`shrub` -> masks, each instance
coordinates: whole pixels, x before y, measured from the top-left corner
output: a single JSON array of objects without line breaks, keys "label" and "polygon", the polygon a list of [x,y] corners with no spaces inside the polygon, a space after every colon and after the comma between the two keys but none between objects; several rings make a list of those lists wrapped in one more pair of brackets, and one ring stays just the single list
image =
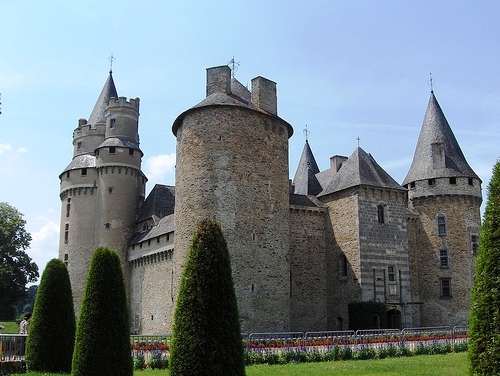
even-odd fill
[{"label": "shrub", "polygon": [[123,275],[118,254],[114,251],[106,247],[100,247],[95,250],[91,263],[85,287],[83,301],[77,326],[72,365],[72,376],[81,376],[105,375],[110,376],[125,376],[133,374],[133,366],[130,348],[128,313]]},{"label": "shrub", "polygon": [[361,360],[374,359],[376,355],[375,352],[375,351],[372,347],[366,346],[358,350],[355,354],[354,359],[359,360]]},{"label": "shrub", "polygon": [[142,353],[138,353],[133,359],[133,369],[136,370],[142,370],[144,369],[146,364],[144,354]]},{"label": "shrub", "polygon": [[60,259],[52,259],[47,264],[42,275],[35,302],[33,314],[30,324],[29,334],[26,345],[26,363],[28,368],[33,371],[58,373],[63,372],[67,373],[71,372],[71,366],[76,327],[71,286],[66,265]]},{"label": "shrub", "polygon": [[[212,220],[205,219],[199,223],[193,238],[182,276],[174,319],[170,364],[170,371],[172,376],[202,374],[217,375],[228,374],[236,376],[245,374],[243,345],[241,335],[237,304],[231,272],[230,260],[226,242],[219,224]],[[277,362],[270,354],[270,361]]]},{"label": "shrub", "polygon": [[500,161],[497,161],[493,169],[493,173],[488,188],[488,198],[484,214],[484,218],[480,233],[480,243],[477,255],[475,274],[471,297],[471,306],[469,318],[469,359],[472,374],[487,375],[500,374],[500,277],[500,259],[499,255],[500,241]]},{"label": "shrub", "polygon": [[160,350],[153,350],[151,353],[151,357],[148,359],[147,366],[152,369],[164,369],[168,368],[168,359],[164,353]]}]

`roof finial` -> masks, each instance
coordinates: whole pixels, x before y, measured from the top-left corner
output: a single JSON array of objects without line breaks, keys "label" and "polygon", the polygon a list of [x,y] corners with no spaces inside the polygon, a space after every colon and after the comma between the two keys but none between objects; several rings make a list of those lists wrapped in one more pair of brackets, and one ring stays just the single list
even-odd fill
[{"label": "roof finial", "polygon": [[310,130],[309,132],[307,128],[307,123],[305,126],[305,130],[304,128],[303,132],[305,136],[306,142],[308,142],[308,135],[310,134]]},{"label": "roof finial", "polygon": [[361,140],[359,136],[356,138],[357,142],[357,146],[359,149],[360,144],[360,140]]},{"label": "roof finial", "polygon": [[431,93],[435,92],[433,90],[433,86],[435,81],[432,76],[432,73],[430,73],[430,77],[429,82],[431,90]]},{"label": "roof finial", "polygon": [[232,58],[229,63],[228,61],[228,66],[230,66],[231,70],[232,78],[236,77],[235,76],[236,71],[237,71],[240,64],[240,63],[235,61],[234,58],[234,54]]},{"label": "roof finial", "polygon": [[110,61],[110,69],[109,73],[111,74],[112,72],[112,68],[113,62],[115,59],[113,55],[113,53],[111,53],[111,54],[108,58]]}]

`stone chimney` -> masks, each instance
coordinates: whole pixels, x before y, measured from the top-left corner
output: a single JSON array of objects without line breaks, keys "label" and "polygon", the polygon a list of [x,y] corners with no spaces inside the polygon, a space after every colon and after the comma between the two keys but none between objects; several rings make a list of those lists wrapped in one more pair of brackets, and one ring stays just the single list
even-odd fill
[{"label": "stone chimney", "polygon": [[330,168],[332,175],[334,175],[338,172],[342,165],[348,158],[344,156],[335,155],[331,157],[330,158]]},{"label": "stone chimney", "polygon": [[277,115],[277,102],[276,83],[260,76],[252,79],[251,99],[253,103],[262,109],[272,114]]},{"label": "stone chimney", "polygon": [[207,97],[212,94],[217,92],[221,92],[227,94],[231,94],[231,69],[226,65],[222,66],[207,68],[207,78],[206,95]]}]

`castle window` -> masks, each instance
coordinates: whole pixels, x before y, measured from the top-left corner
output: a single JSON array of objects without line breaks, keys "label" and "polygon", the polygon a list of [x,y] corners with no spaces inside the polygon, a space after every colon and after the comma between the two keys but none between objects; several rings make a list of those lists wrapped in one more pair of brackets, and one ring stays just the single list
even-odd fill
[{"label": "castle window", "polygon": [[446,220],[444,215],[438,215],[437,217],[438,231],[438,235],[445,235],[447,234],[446,229]]},{"label": "castle window", "polygon": [[435,179],[431,178],[433,179],[428,179],[428,185],[431,186],[435,185]]},{"label": "castle window", "polygon": [[65,243],[68,243],[69,239],[69,225],[68,223],[66,224],[65,225],[64,239]]},{"label": "castle window", "polygon": [[378,205],[377,208],[378,223],[380,224],[384,224],[385,223],[384,206],[382,205]]},{"label": "castle window", "polygon": [[473,178],[468,178],[468,185],[471,185],[472,187],[473,183]]},{"label": "castle window", "polygon": [[169,233],[167,233],[166,236],[166,241],[169,241]]},{"label": "castle window", "polygon": [[338,271],[339,279],[341,280],[345,280],[347,279],[348,271],[348,263],[347,258],[345,255],[341,255],[338,259]]},{"label": "castle window", "polygon": [[105,229],[109,230],[111,228],[111,224],[109,223],[105,223]]},{"label": "castle window", "polygon": [[450,177],[449,179],[449,183],[453,185],[457,184],[456,183],[456,177]]},{"label": "castle window", "polygon": [[129,155],[133,156],[134,154],[134,149],[130,148],[129,149]]},{"label": "castle window", "polygon": [[115,128],[115,125],[116,119],[110,119],[110,127],[111,129]]},{"label": "castle window", "polygon": [[160,243],[160,236],[158,236],[157,239],[157,243]]},{"label": "castle window", "polygon": [[440,278],[439,282],[440,288],[440,297],[443,298],[447,298],[452,297],[451,286],[451,278],[447,277],[445,278]]},{"label": "castle window", "polygon": [[66,179],[69,179],[70,175],[70,171],[67,171],[66,174]]},{"label": "castle window", "polygon": [[449,266],[449,256],[448,249],[446,248],[440,248],[439,251],[439,256],[440,268],[448,268]]},{"label": "castle window", "polygon": [[415,188],[415,182],[411,182],[410,184],[410,188]]},{"label": "castle window", "polygon": [[66,217],[69,217],[70,215],[70,211],[71,203],[70,205],[71,198],[68,198],[67,200],[66,213]]},{"label": "castle window", "polygon": [[87,174],[87,168],[82,168],[81,171],[81,176],[86,176]]},{"label": "castle window", "polygon": [[109,149],[109,154],[115,154],[116,150],[115,146],[110,146]]},{"label": "castle window", "polygon": [[77,150],[80,150],[82,147],[82,143],[80,140],[77,144]]},{"label": "castle window", "polygon": [[69,257],[68,253],[65,253],[64,256],[64,262],[67,267],[68,265]]},{"label": "castle window", "polygon": [[109,187],[108,189],[108,193],[111,194],[113,193],[114,189],[113,187]]},{"label": "castle window", "polygon": [[396,282],[396,278],[395,267],[393,266],[388,266],[388,281],[391,282]]},{"label": "castle window", "polygon": [[479,245],[479,237],[476,235],[471,235],[471,249],[473,254],[477,254],[477,252]]}]

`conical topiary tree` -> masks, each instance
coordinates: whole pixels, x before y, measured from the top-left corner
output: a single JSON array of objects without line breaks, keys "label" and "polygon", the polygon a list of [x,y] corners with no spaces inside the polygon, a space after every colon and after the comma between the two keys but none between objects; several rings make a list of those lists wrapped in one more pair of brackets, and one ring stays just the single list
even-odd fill
[{"label": "conical topiary tree", "polygon": [[172,376],[187,375],[229,375],[236,376],[245,374],[243,345],[241,336],[237,304],[232,277],[229,253],[220,225],[215,221],[206,219],[200,222],[194,235],[183,273],[175,312],[170,362],[170,371]]},{"label": "conical topiary tree", "polygon": [[469,334],[468,349],[471,374],[478,375],[495,375],[500,374],[500,161],[498,160],[493,169],[493,174],[488,187],[488,198],[480,234],[480,244],[477,255],[474,284],[472,289],[470,314],[469,319]]},{"label": "conical topiary tree", "polygon": [[71,372],[71,366],[75,335],[75,317],[73,305],[73,300],[70,281],[66,265],[60,259],[52,259],[47,264],[42,275],[37,293],[32,317],[30,323],[29,334],[26,345],[26,363],[29,371],[50,372],[57,373],[61,372],[66,373]]},{"label": "conical topiary tree", "polygon": [[81,376],[98,376],[102,375],[111,376],[125,376],[133,374],[133,366],[130,347],[129,326],[125,286],[119,257],[116,252],[106,247],[99,247],[94,251],[85,287],[83,301],[77,325],[75,344],[72,362],[72,375]]}]

